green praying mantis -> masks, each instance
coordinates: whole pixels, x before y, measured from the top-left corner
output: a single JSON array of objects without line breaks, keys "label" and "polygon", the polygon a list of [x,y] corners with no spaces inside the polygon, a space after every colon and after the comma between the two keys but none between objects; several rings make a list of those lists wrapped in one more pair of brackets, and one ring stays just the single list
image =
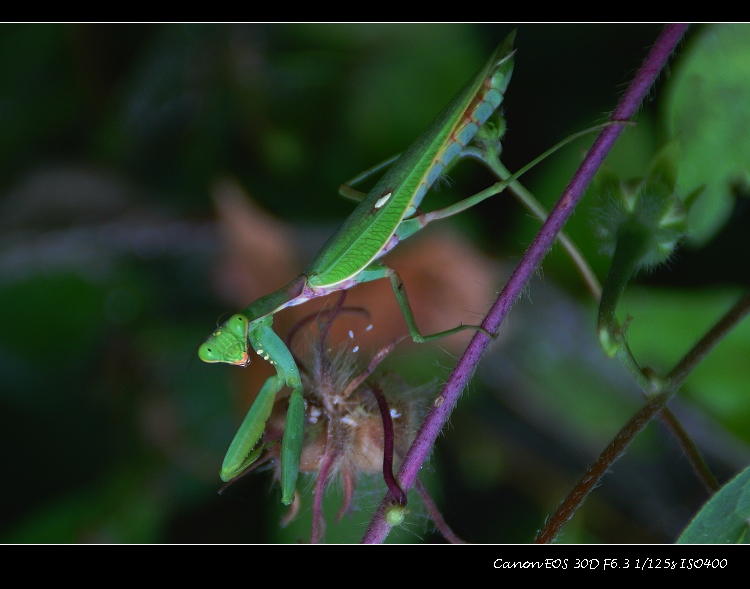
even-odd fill
[{"label": "green praying mantis", "polygon": [[389,279],[412,339],[416,342],[427,342],[469,329],[487,332],[480,326],[464,325],[425,336],[419,331],[401,279],[396,271],[379,260],[400,242],[435,220],[452,216],[501,191],[527,170],[571,138],[565,140],[502,182],[446,208],[424,213],[418,209],[425,194],[450,164],[458,160],[480,129],[501,104],[514,68],[514,30],[498,47],[484,66],[473,76],[414,143],[396,159],[377,166],[374,170],[393,163],[344,223],[326,243],[304,272],[281,289],[258,299],[217,328],[199,348],[198,355],[205,362],[220,362],[244,366],[250,363],[249,347],[275,367],[276,373],[265,381],[228,449],[219,475],[225,483],[238,476],[259,458],[264,448],[261,440],[277,394],[285,385],[291,389],[280,456],[282,503],[289,505],[294,498],[304,435],[305,411],[301,378],[291,353],[272,328],[273,315],[282,309],[362,283],[383,278]]}]

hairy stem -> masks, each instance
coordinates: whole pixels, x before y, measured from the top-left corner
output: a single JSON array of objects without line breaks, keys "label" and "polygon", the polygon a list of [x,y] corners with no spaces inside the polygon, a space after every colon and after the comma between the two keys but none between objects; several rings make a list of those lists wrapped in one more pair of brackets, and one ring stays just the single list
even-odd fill
[{"label": "hairy stem", "polygon": [[581,478],[574,488],[536,537],[533,543],[549,543],[553,541],[565,523],[569,520],[591,491],[599,482],[601,478],[625,450],[629,444],[658,411],[663,407],[670,395],[669,393],[663,393],[654,397],[641,408],[620,431]]},{"label": "hairy stem", "polygon": [[740,298],[737,302],[710,331],[706,333],[667,375],[667,387],[675,390],[681,387],[687,377],[697,365],[732,328],[750,312],[750,291]]},{"label": "hairy stem", "polygon": [[[750,292],[748,292],[693,346],[674,367],[665,381],[662,391],[652,397],[624,427],[590,467],[537,536],[534,543],[548,543],[553,541],[563,526],[583,502],[588,494],[596,485],[634,438],[658,411],[662,410],[669,399],[682,385],[689,374],[710,351],[724,337],[750,312]],[[704,484],[715,489],[717,484],[709,472]]]},{"label": "hairy stem", "polygon": [[423,502],[436,528],[443,537],[451,544],[464,544],[467,543],[456,535],[447,524],[438,509],[435,503],[421,479],[417,478],[415,483],[415,487]]},{"label": "hairy stem", "polygon": [[[483,322],[482,327],[490,332],[495,333],[555,240],[562,227],[572,212],[623,129],[622,125],[610,125],[602,131],[560,198]],[[399,472],[399,479],[405,492],[413,485],[420,468],[427,458],[441,429],[448,419],[460,395],[476,368],[484,352],[492,340],[484,332],[477,332],[453,371],[441,393],[437,397],[404,460]],[[687,28],[687,24],[668,24],[663,30],[611,117],[610,121],[626,121],[633,116]],[[363,538],[362,543],[381,543],[388,534],[390,528],[384,518],[387,496],[377,509]]]}]

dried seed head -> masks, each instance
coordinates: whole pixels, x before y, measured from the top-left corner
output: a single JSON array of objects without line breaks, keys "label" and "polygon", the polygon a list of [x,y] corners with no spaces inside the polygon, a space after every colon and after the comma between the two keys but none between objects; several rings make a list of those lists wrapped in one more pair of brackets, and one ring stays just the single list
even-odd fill
[{"label": "dried seed head", "polygon": [[[366,355],[351,353],[356,343],[352,337],[344,344],[331,350],[326,341],[331,321],[336,318],[335,309],[324,325],[318,325],[318,336],[307,342],[304,360],[298,360],[304,390],[305,408],[305,432],[299,470],[317,477],[315,497],[336,480],[340,480],[346,493],[340,515],[349,510],[353,491],[360,475],[383,477],[385,455],[391,460],[385,441],[384,417],[372,389],[377,388],[387,406],[386,413],[392,425],[390,430],[393,463],[397,467],[413,440],[424,412],[423,389],[416,391],[408,387],[395,375],[372,371],[379,361],[386,357],[393,345],[388,346],[375,355],[368,366]],[[280,453],[288,404],[288,396],[280,396],[276,401],[266,427],[263,439],[276,480],[280,480]],[[297,333],[300,327],[296,326],[292,329]],[[325,529],[321,522],[318,529]]]}]

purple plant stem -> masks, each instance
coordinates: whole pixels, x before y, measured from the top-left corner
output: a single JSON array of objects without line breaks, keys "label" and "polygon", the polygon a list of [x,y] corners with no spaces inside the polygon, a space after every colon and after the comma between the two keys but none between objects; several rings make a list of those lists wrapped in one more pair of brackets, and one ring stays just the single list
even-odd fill
[{"label": "purple plant stem", "polygon": [[[482,327],[494,334],[550,248],[559,232],[571,214],[625,126],[612,124],[602,131],[545,222],[483,322]],[[432,406],[401,466],[398,477],[405,492],[411,488],[439,433],[449,417],[459,397],[475,370],[484,352],[492,340],[482,332],[477,332]],[[634,115],[685,32],[688,24],[667,24],[663,30],[610,118],[611,121],[627,121]],[[383,515],[388,504],[385,498],[377,509],[361,543],[382,543],[390,529]]]},{"label": "purple plant stem", "polygon": [[325,521],[323,509],[323,498],[327,482],[335,459],[337,454],[333,448],[334,445],[329,434],[326,445],[326,450],[320,462],[320,466],[316,482],[315,489],[311,537],[311,543],[316,544],[322,542],[323,537],[325,530]]},{"label": "purple plant stem", "polygon": [[369,387],[375,398],[380,412],[383,426],[384,436],[383,471],[384,480],[395,500],[402,506],[407,505],[407,497],[405,492],[401,488],[395,478],[392,471],[393,463],[394,441],[394,435],[393,424],[389,406],[385,397],[381,389],[374,384]]},{"label": "purple plant stem", "polygon": [[427,489],[418,477],[415,482],[415,486],[438,532],[451,544],[465,544],[466,542],[457,536],[450,528],[445,521],[432,498]]}]

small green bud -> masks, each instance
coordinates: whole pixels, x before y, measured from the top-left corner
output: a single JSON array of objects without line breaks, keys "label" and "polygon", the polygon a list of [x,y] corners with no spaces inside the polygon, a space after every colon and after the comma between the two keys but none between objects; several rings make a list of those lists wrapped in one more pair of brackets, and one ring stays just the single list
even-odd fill
[{"label": "small green bud", "polygon": [[390,527],[400,526],[404,521],[407,510],[406,507],[397,503],[392,503],[386,508],[385,515],[386,521]]},{"label": "small green bud", "polygon": [[599,330],[599,336],[600,344],[605,352],[606,355],[611,358],[615,356],[622,346],[612,335],[608,326],[602,326]]},{"label": "small green bud", "polygon": [[685,206],[675,191],[676,176],[674,152],[675,146],[671,143],[657,154],[646,177],[622,182],[610,168],[602,168],[595,179],[593,186],[602,201],[598,215],[597,233],[602,243],[602,250],[612,256],[617,248],[628,248],[633,258],[632,262],[637,269],[655,266],[669,259],[677,245],[687,232],[687,212]]}]

